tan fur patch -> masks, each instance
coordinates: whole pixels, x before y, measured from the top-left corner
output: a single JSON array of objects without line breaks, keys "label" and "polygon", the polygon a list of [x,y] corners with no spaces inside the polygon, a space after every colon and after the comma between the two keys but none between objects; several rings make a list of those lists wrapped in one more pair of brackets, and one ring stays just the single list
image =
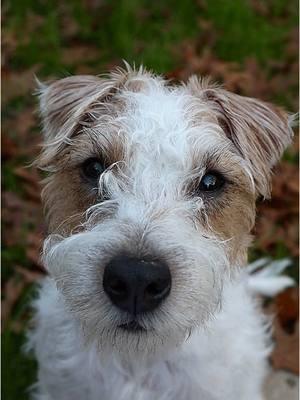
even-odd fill
[{"label": "tan fur patch", "polygon": [[247,162],[251,170],[256,185],[257,193],[267,198],[270,196],[270,176],[272,168],[280,158],[284,150],[290,142],[293,135],[293,131],[289,125],[288,115],[282,110],[274,106],[259,100],[237,95],[211,85],[210,87],[209,81],[198,81],[196,77],[192,77],[187,84],[187,88],[195,95],[201,98],[211,106],[212,113],[216,116],[225,134],[232,142],[238,150],[241,155]]}]

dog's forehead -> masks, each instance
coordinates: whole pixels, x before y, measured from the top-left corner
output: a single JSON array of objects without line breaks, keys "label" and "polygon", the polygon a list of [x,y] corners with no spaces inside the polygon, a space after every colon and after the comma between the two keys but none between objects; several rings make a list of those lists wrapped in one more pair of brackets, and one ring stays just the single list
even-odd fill
[{"label": "dog's forehead", "polygon": [[146,82],[142,89],[137,92],[129,90],[124,90],[119,94],[125,106],[117,120],[123,128],[126,134],[128,147],[141,153],[147,154],[147,158],[155,158],[159,155],[159,159],[172,158],[183,158],[188,155],[195,145],[203,152],[215,151],[218,147],[227,142],[215,117],[207,105],[202,101],[188,92],[185,86],[168,86],[162,81],[153,79]]}]

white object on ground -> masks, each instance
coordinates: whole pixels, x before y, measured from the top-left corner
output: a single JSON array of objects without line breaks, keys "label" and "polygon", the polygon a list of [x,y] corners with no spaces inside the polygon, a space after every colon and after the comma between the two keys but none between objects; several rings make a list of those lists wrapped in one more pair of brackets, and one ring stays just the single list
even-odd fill
[{"label": "white object on ground", "polygon": [[271,297],[276,295],[285,289],[289,287],[294,286],[295,283],[293,279],[287,276],[279,276],[285,269],[291,265],[291,260],[286,258],[285,259],[277,260],[272,261],[271,259],[267,258],[262,258],[252,263],[247,266],[247,271],[249,274],[248,283],[248,287],[255,292],[264,296]]}]

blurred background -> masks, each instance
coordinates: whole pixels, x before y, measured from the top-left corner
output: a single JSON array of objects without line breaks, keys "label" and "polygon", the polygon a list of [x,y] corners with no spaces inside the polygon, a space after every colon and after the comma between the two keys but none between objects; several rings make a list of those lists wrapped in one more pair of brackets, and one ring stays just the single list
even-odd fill
[{"label": "blurred background", "polygon": [[[22,354],[24,336],[31,314],[29,303],[35,295],[34,283],[45,273],[39,259],[41,244],[45,230],[40,201],[40,181],[42,173],[28,166],[38,154],[41,137],[37,108],[37,100],[33,95],[35,88],[34,75],[45,81],[73,74],[100,74],[122,63],[122,58],[137,65],[142,64],[175,80],[184,80],[191,74],[208,75],[234,92],[277,103],[291,112],[298,110],[298,2],[294,0],[186,0],[182,1],[110,0],[72,0],[66,1],[50,0],[4,0],[2,6],[2,205],[2,398],[6,400],[28,399],[26,388],[34,381],[36,374],[36,362]],[[298,280],[298,136],[286,153],[274,176],[272,200],[259,204],[254,246],[250,253],[250,260],[266,255],[274,258],[291,257],[293,265],[288,273]],[[266,304],[266,312],[276,312],[274,335],[276,346],[271,358],[272,367],[298,373],[298,288],[292,288]]]}]

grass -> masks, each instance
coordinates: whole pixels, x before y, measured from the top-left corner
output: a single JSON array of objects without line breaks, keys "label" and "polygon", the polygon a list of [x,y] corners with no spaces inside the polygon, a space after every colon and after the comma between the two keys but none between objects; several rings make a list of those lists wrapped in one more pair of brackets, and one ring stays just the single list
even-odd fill
[{"label": "grass", "polygon": [[36,376],[36,360],[29,354],[25,354],[26,335],[24,330],[17,329],[12,325],[16,322],[20,323],[24,320],[28,320],[30,315],[29,305],[33,298],[35,290],[35,288],[31,285],[24,290],[15,307],[8,323],[1,337],[2,348],[1,357],[2,366],[1,371],[2,386],[1,387],[1,398],[4,400],[24,400],[29,399],[28,387],[35,382]]},{"label": "grass", "polygon": [[[207,2],[207,9],[204,15],[208,20],[213,21],[218,38],[216,44],[215,52],[221,59],[231,61],[242,62],[247,58],[252,57],[258,60],[262,65],[271,60],[281,60],[285,58],[284,48],[286,36],[290,29],[297,24],[297,17],[296,2],[291,2],[288,8],[285,2],[280,0],[272,0],[268,2],[273,19],[264,17],[256,12],[253,8],[249,7],[250,2],[246,1],[227,0],[223,1],[220,0]],[[281,18],[285,13],[289,15],[285,18]],[[262,1],[261,3],[267,3]]]},{"label": "grass", "polygon": [[[285,0],[270,0],[269,3],[273,18],[267,18],[257,13],[246,0],[204,1],[204,7],[200,8],[195,0],[187,0],[183,2],[168,0],[161,2],[150,2],[146,0],[134,0],[104,1],[91,13],[80,0],[73,0],[62,6],[60,1],[7,0],[4,4],[7,11],[7,29],[14,31],[18,41],[18,45],[12,61],[12,67],[18,69],[26,68],[40,63],[42,74],[56,75],[67,71],[69,66],[61,61],[63,50],[76,42],[95,46],[99,51],[99,57],[93,65],[100,70],[111,61],[125,59],[130,62],[143,63],[159,72],[166,72],[175,67],[180,59],[180,44],[201,34],[199,20],[204,19],[212,23],[217,37],[214,52],[223,60],[243,62],[247,58],[253,56],[263,64],[270,59],[280,59],[284,56],[283,48],[288,30],[297,24],[297,1],[292,2],[287,6]],[[66,26],[71,20],[76,29],[73,35],[66,33]]]},{"label": "grass", "polygon": [[[5,0],[2,5],[5,16],[3,27],[3,35],[9,37],[14,47],[12,56],[8,57],[7,68],[16,73],[20,73],[36,65],[38,77],[59,76],[77,72],[78,67],[84,66],[94,73],[100,73],[111,64],[125,59],[130,63],[143,64],[148,67],[163,73],[173,70],[183,63],[182,50],[188,42],[199,40],[202,33],[200,19],[205,20],[213,25],[216,38],[213,51],[216,56],[225,61],[233,61],[243,64],[247,58],[254,57],[264,67],[270,59],[279,60],[285,57],[284,48],[288,32],[297,25],[297,1],[273,0],[260,2],[268,5],[272,18],[257,13],[250,5],[251,1],[237,0],[195,1],[191,0],[179,1],[166,0],[162,2],[141,0],[102,1],[94,10],[87,8],[81,0],[63,2],[56,0]],[[13,328],[13,322],[21,319],[25,326],[29,316],[28,303],[33,293],[30,287],[21,297],[15,307],[2,335],[2,400],[28,400],[27,387],[34,381],[36,373],[36,362],[23,355],[24,331],[18,332]],[[2,254],[3,276],[4,282],[11,276],[14,265],[21,263],[25,256],[25,248],[19,244],[5,249]],[[23,196],[18,179],[13,172],[13,167],[26,161],[18,159],[12,163],[7,163],[2,170],[4,188]],[[99,55],[90,60],[64,60],[65,50],[85,46],[97,49]],[[12,100],[3,111],[3,118],[13,118],[19,112],[23,111],[31,100],[27,97],[19,97]],[[278,246],[278,256],[285,255],[286,250],[281,242]]]},{"label": "grass", "polygon": [[[6,3],[8,18],[7,29],[15,31],[19,42],[12,64],[13,68],[26,68],[40,63],[42,75],[53,74],[59,74],[69,70],[67,65],[62,63],[61,58],[64,48],[74,44],[74,40],[83,44],[94,45],[99,51],[99,57],[94,66],[99,68],[99,72],[109,61],[124,59],[130,62],[143,63],[159,72],[166,72],[175,66],[174,51],[176,44],[197,34],[197,6],[193,0],[187,0],[176,4],[176,12],[172,12],[174,9],[172,1],[154,2],[150,5],[149,1],[143,0],[134,0],[105,2],[92,14],[84,7],[83,2],[75,0],[61,8],[58,1],[48,2],[14,0]],[[77,27],[76,34],[71,38],[64,34],[63,20],[67,15]],[[32,21],[33,15],[40,18],[40,22],[34,30],[32,26],[24,36],[23,29]]]},{"label": "grass", "polygon": [[2,352],[1,356],[2,362],[2,400],[12,400],[27,399],[29,398],[28,387],[33,383],[36,378],[36,360],[24,355],[22,350],[25,342],[25,337],[24,333],[15,333],[10,330],[8,325],[8,327],[2,335]]}]

